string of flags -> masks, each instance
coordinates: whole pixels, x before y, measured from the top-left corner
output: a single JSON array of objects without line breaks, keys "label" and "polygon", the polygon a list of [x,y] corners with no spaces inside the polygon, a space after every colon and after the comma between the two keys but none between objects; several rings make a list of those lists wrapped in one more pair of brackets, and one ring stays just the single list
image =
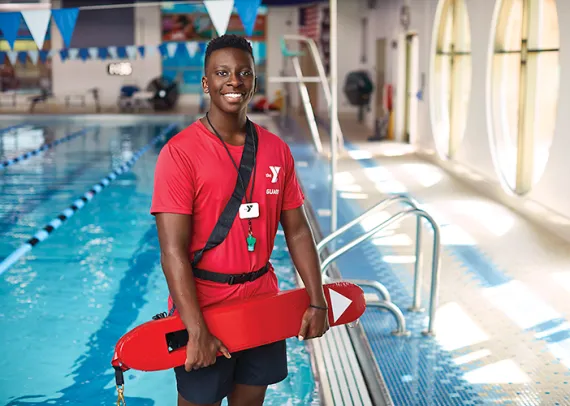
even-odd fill
[{"label": "string of flags", "polygon": [[[178,42],[164,43],[157,45],[96,47],[82,48],[69,48],[80,10],[80,8],[63,8],[59,9],[24,10],[15,12],[0,12],[0,30],[3,34],[4,39],[9,43],[10,51],[0,51],[0,59],[6,55],[13,64],[19,59],[24,64],[28,56],[35,65],[39,59],[43,62],[58,53],[62,61],[69,59],[111,59],[136,58],[137,52],[142,58],[157,51],[164,57],[173,57],[177,52],[185,51],[192,59],[204,44],[197,42]],[[247,35],[251,37],[254,27],[258,10],[261,4],[261,0],[204,0],[203,3],[216,31],[220,36],[225,34],[234,8],[239,16]],[[54,50],[42,50],[51,18],[54,21],[61,35],[65,48],[58,51]],[[39,50],[16,51],[13,49],[23,19]]]}]

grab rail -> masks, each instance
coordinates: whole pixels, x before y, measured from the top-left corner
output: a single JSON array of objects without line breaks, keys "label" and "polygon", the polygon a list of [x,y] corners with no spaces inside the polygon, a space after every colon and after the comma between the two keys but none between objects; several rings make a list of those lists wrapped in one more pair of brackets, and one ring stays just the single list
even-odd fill
[{"label": "grab rail", "polygon": [[[419,209],[412,199],[405,195],[394,195],[382,201],[348,223],[329,235],[317,244],[317,251],[319,255],[328,243],[332,241],[355,225],[360,223],[374,212],[388,207],[397,202],[401,202],[406,204],[415,209]],[[422,239],[421,217],[418,216],[416,222],[416,239],[415,256],[416,260],[414,266],[414,286],[413,305],[407,310],[411,311],[418,312],[424,311],[421,307],[421,273],[422,253],[421,249]]]},{"label": "grab rail", "polygon": [[[327,276],[326,271],[329,266],[339,257],[351,249],[370,238],[380,230],[400,221],[411,215],[415,215],[419,218],[421,217],[427,220],[432,227],[434,235],[432,258],[432,267],[429,312],[428,330],[421,333],[425,335],[434,335],[434,329],[435,313],[437,306],[439,283],[440,251],[440,232],[439,227],[435,221],[429,214],[422,210],[415,208],[414,208],[397,213],[367,232],[348,243],[334,252],[324,260],[321,266],[321,272],[323,276]],[[413,285],[420,286],[416,280]]]}]

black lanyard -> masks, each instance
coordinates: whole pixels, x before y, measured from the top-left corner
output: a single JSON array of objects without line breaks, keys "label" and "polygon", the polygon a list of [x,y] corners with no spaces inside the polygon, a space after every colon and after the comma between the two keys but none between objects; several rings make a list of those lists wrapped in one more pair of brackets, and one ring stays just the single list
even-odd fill
[{"label": "black lanyard", "polygon": [[[226,144],[220,135],[210,121],[208,113],[206,113],[206,118],[210,126],[213,130],[216,136],[219,138],[227,152],[237,172],[240,183],[245,192],[245,198],[247,203],[251,203],[253,194],[255,180],[256,170],[256,150],[257,146],[254,139],[253,146],[254,150],[253,165],[252,184],[249,201],[247,198],[247,195],[245,186],[238,167],[231,154]],[[252,133],[250,126],[254,124],[252,124],[249,119],[247,119],[246,126],[246,132]],[[251,226],[251,220],[250,223]]]}]

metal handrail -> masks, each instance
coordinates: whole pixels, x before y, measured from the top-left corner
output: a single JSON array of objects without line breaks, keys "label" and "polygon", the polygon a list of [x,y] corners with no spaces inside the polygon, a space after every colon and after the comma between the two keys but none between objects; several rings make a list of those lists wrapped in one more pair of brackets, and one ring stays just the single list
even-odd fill
[{"label": "metal handrail", "polygon": [[402,220],[406,217],[413,215],[426,219],[432,226],[434,237],[432,259],[432,267],[429,312],[429,321],[427,331],[421,332],[425,335],[434,335],[434,329],[435,313],[437,306],[439,283],[440,253],[440,232],[439,227],[433,218],[426,212],[416,208],[397,213],[382,223],[377,225],[367,232],[348,243],[333,253],[325,259],[321,265],[321,272],[324,276],[328,267],[339,257],[351,249],[370,238],[380,230]]},{"label": "metal handrail", "polygon": [[401,202],[405,203],[409,205],[413,208],[418,208],[415,204],[408,196],[402,195],[394,195],[380,202],[366,211],[365,212],[326,237],[317,244],[317,251],[319,255],[326,245],[327,244],[342,234],[355,225],[361,223],[365,218],[369,216],[374,212],[378,210],[386,208],[392,204],[396,202]]},{"label": "metal handrail", "polygon": [[[330,234],[317,244],[317,252],[320,254],[327,244],[342,234],[355,225],[360,223],[374,212],[378,210],[386,208],[397,202],[401,202],[406,204],[415,209],[418,209],[414,201],[409,197],[405,195],[394,195],[380,202],[333,233]],[[414,293],[412,306],[407,310],[417,312],[424,311],[421,307],[421,280],[422,276],[421,272],[422,254],[421,246],[422,242],[422,234],[421,217],[418,215],[416,222],[416,239],[415,256],[416,260],[414,266]]]},{"label": "metal handrail", "polygon": [[[285,34],[283,37],[282,49],[292,54],[294,53],[287,50],[286,41],[296,41],[303,42],[307,44],[316,68],[321,82],[323,86],[323,90],[329,111],[330,111],[332,103],[332,97],[330,85],[322,60],[320,57],[320,53],[315,41],[311,38],[302,35],[294,34]],[[344,138],[337,116],[335,118],[337,129],[338,142],[339,148],[344,149]]]}]

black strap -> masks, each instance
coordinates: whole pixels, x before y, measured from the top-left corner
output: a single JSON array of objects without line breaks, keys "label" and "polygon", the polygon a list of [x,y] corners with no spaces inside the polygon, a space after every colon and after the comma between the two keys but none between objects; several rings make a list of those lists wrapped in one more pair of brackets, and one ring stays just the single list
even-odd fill
[{"label": "black strap", "polygon": [[239,284],[253,281],[264,275],[269,269],[269,264],[267,264],[259,270],[253,272],[249,272],[238,274],[227,274],[203,270],[201,269],[193,268],[193,274],[197,278],[230,285]]},{"label": "black strap", "polygon": [[218,221],[210,235],[206,245],[200,250],[195,252],[192,263],[194,269],[201,259],[204,252],[213,248],[222,243],[229,232],[241,205],[253,171],[254,159],[257,149],[258,136],[255,127],[248,118],[246,124],[246,138],[239,169],[239,174],[236,180],[236,186]]}]

